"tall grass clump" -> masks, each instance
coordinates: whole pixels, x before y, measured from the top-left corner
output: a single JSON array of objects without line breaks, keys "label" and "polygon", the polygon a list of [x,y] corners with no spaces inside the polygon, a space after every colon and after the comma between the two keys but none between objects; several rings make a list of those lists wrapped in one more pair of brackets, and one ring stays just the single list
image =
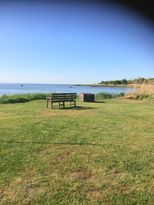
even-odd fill
[{"label": "tall grass clump", "polygon": [[130,99],[134,99],[141,100],[147,98],[153,98],[154,96],[154,85],[149,83],[143,82],[145,83],[139,84],[141,85],[137,84],[134,84],[133,86],[133,90],[132,92],[127,94],[125,97],[126,98]]},{"label": "tall grass clump", "polygon": [[101,93],[97,93],[95,96],[95,100],[98,101],[105,99],[111,99],[124,96],[124,93],[114,94],[114,93],[100,92]]},{"label": "tall grass clump", "polygon": [[51,94],[47,93],[49,94],[45,93],[35,93],[33,94],[25,94],[9,95],[4,95],[0,97],[0,103],[3,104],[7,104],[11,103],[9,104],[18,103],[22,103],[34,100],[37,100],[46,99],[46,96],[50,96],[52,94],[50,93]]}]

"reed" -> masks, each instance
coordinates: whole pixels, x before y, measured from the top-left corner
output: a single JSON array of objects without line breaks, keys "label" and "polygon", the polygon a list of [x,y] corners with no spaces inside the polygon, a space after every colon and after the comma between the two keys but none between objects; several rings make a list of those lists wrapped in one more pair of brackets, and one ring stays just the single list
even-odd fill
[{"label": "reed", "polygon": [[117,93],[119,94],[113,93],[102,92],[95,94],[95,100],[98,101],[105,99],[114,99],[115,98],[124,96],[124,93]]},{"label": "reed", "polygon": [[134,84],[133,87],[133,91],[125,95],[124,97],[130,99],[137,99],[141,100],[147,98],[153,98],[154,96],[154,85],[150,83],[144,82],[141,84]]}]

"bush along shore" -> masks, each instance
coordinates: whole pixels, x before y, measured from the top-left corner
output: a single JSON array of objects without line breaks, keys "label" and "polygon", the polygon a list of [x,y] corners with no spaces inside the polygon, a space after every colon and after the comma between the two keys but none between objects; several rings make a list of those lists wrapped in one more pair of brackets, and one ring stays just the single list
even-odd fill
[{"label": "bush along shore", "polygon": [[18,103],[22,103],[34,100],[39,100],[46,99],[46,96],[50,96],[52,94],[50,93],[36,93],[32,94],[25,94],[9,95],[4,95],[0,97],[0,102],[1,104]]},{"label": "bush along shore", "polygon": [[[47,96],[51,96],[52,93],[36,93],[32,94],[25,94],[9,95],[4,95],[0,97],[0,104],[5,104],[22,103],[27,102],[35,100],[45,100]],[[115,94],[104,92],[99,93],[95,94],[95,99],[96,101],[100,101],[104,99],[111,99],[124,96],[124,93]],[[78,94],[78,98],[79,100],[79,96]]]},{"label": "bush along shore", "polygon": [[122,92],[123,93],[114,94],[116,93],[113,93],[101,92],[96,94],[95,95],[95,99],[96,101],[100,101],[104,99],[113,99],[118,97],[122,97],[126,94]]}]

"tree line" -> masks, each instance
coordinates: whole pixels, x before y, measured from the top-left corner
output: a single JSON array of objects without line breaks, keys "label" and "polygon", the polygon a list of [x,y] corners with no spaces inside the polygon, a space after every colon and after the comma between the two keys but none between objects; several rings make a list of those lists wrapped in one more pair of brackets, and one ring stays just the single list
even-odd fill
[{"label": "tree line", "polygon": [[136,84],[149,83],[154,84],[154,78],[149,78],[140,77],[136,78],[132,80],[123,79],[121,80],[116,80],[106,81],[102,81],[98,84],[102,84],[109,85],[107,84],[116,85],[125,84],[123,85],[132,84]]}]

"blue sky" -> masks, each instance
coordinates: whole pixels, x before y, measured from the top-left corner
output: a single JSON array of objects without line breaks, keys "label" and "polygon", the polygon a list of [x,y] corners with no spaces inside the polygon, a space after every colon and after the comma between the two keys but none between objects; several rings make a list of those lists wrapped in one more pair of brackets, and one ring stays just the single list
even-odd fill
[{"label": "blue sky", "polygon": [[131,11],[118,7],[107,5],[100,7],[96,5],[71,5],[28,3],[4,3],[0,5],[0,82],[39,83],[96,83],[105,80],[110,80],[126,78],[131,79],[138,77],[154,77],[154,32],[151,25],[144,19]]}]

